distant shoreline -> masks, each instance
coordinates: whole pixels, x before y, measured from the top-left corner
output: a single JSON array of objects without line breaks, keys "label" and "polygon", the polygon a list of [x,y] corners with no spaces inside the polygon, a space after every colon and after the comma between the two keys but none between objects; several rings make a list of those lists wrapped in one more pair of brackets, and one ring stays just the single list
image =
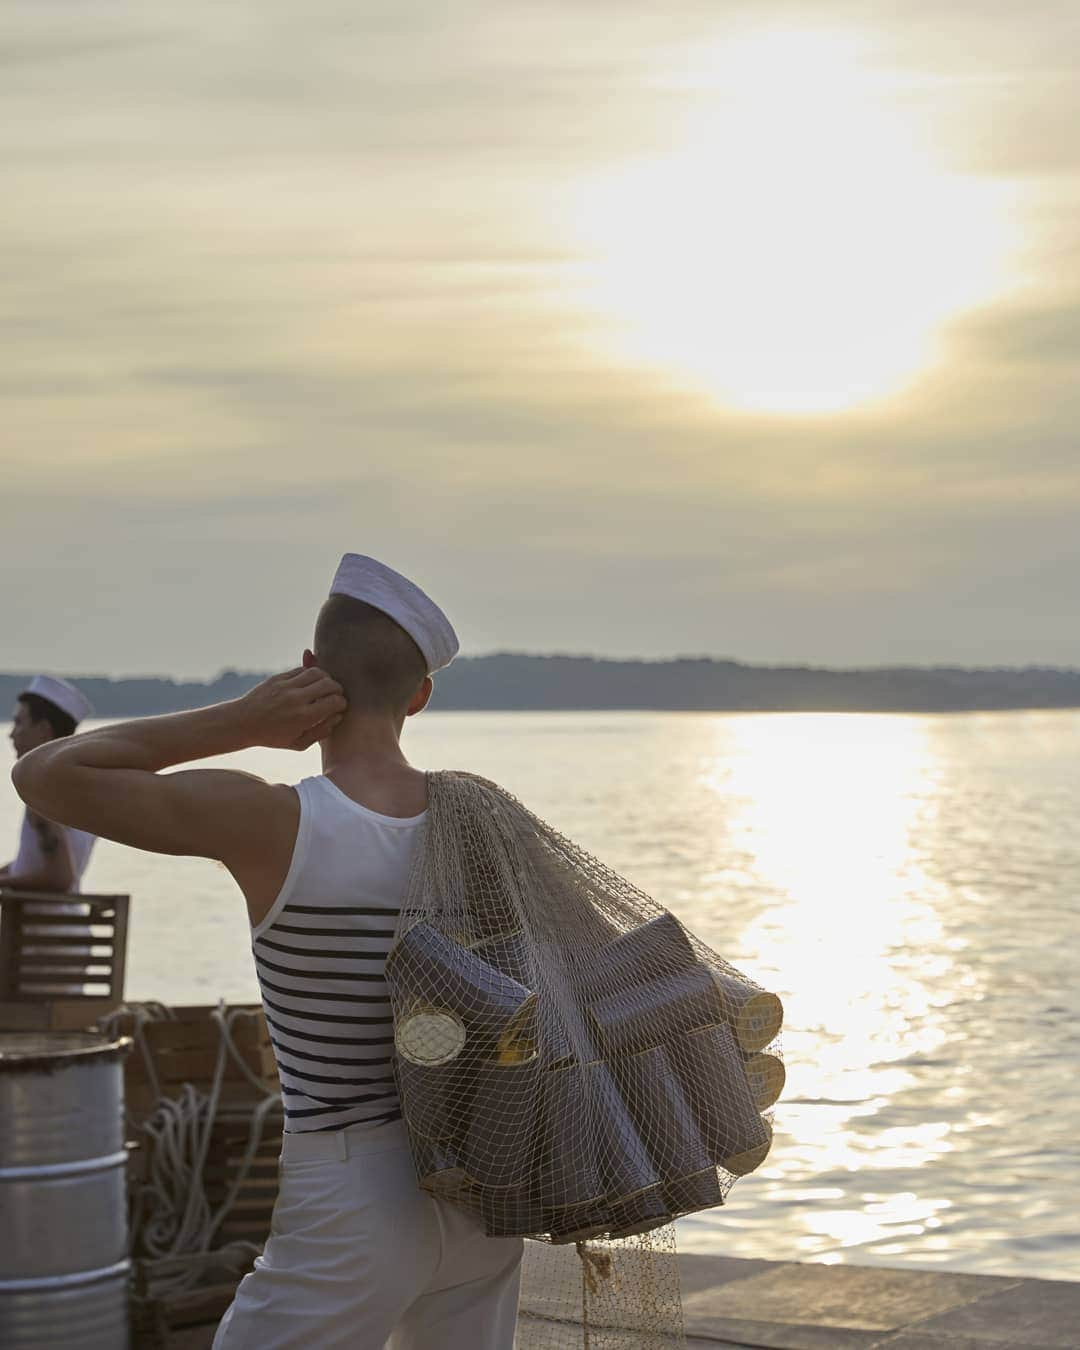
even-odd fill
[{"label": "distant shoreline", "polygon": [[[666,661],[624,661],[577,657],[502,653],[479,657],[462,657],[437,675],[433,711],[531,711],[854,712],[905,713],[1041,710],[1080,708],[1080,669],[1035,666],[1018,668],[904,667],[846,669],[800,666],[762,666],[705,658],[678,658]],[[177,681],[165,678],[114,678],[67,673],[88,694],[100,718],[130,717],[185,710],[237,697],[265,677],[263,673],[227,671],[210,681]],[[35,672],[0,674],[0,698],[10,706]]]}]

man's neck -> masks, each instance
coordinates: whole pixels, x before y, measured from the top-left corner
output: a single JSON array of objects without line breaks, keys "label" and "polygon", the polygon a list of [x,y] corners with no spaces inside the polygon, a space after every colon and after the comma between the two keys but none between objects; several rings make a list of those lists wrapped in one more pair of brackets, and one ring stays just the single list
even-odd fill
[{"label": "man's neck", "polygon": [[329,775],[347,768],[364,767],[376,772],[410,767],[400,745],[400,729],[390,720],[374,717],[348,716],[321,745],[323,774]]},{"label": "man's neck", "polygon": [[425,774],[408,764],[399,744],[400,727],[390,722],[369,718],[346,719],[322,745],[323,774],[355,801],[378,813],[399,817],[413,817],[424,811],[428,804]]}]

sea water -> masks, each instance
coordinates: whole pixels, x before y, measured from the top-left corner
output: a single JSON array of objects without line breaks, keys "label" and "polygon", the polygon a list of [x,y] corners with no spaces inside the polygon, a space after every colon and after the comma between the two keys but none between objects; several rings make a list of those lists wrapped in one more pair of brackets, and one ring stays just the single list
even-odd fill
[{"label": "sea water", "polygon": [[[775,1140],[765,1165],[737,1183],[725,1207],[680,1221],[681,1249],[748,1257],[887,1265],[1080,1279],[1080,1161],[1076,1145],[1080,1118],[1080,713],[1061,711],[928,716],[847,714],[429,713],[407,723],[405,749],[420,768],[464,767],[500,781],[538,813],[674,911],[691,930],[784,1001],[787,1087],[775,1109]],[[100,842],[86,879],[87,890],[132,894],[127,996],[178,1003],[257,999],[243,903],[225,869],[206,860],[160,857]],[[217,760],[287,783],[319,771],[318,754],[262,750]],[[14,852],[20,805],[10,789],[0,793],[0,835]]]}]

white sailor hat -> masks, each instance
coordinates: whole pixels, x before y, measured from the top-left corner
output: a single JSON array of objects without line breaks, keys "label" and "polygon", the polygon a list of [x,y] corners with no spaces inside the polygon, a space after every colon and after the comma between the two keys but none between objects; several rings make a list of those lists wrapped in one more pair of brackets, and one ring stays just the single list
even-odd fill
[{"label": "white sailor hat", "polygon": [[94,709],[88,698],[73,685],[61,679],[45,675],[38,675],[33,678],[23,693],[36,695],[47,700],[67,714],[78,724],[93,713]]},{"label": "white sailor hat", "polygon": [[359,599],[387,614],[414,639],[427,664],[428,674],[449,665],[459,650],[459,642],[452,626],[444,613],[419,587],[402,575],[371,557],[346,552],[341,561],[330,589],[330,595],[340,594]]}]

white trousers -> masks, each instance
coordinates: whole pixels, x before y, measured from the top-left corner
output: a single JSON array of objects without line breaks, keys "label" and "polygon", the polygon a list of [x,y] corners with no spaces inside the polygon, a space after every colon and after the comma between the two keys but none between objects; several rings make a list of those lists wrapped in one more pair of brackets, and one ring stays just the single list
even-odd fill
[{"label": "white trousers", "polygon": [[404,1123],[394,1122],[379,1127],[355,1126],[336,1132],[285,1134],[283,1142],[280,1188],[268,1241],[218,1328],[212,1350],[512,1350],[517,1312],[523,1239],[486,1237],[479,1223],[461,1210],[418,1189]]}]

